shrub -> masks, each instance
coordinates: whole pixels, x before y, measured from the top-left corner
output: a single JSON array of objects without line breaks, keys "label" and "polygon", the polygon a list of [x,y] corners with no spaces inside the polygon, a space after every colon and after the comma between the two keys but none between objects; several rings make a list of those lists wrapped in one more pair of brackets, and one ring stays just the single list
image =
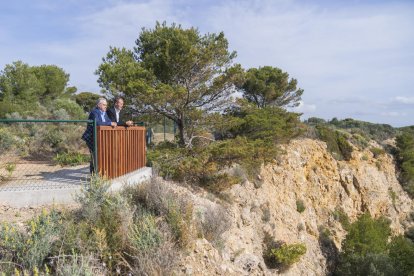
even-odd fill
[{"label": "shrub", "polygon": [[5,128],[0,128],[0,148],[2,152],[4,152],[11,149],[16,144],[15,139],[15,137]]},{"label": "shrub", "polygon": [[404,133],[397,137],[396,142],[398,150],[397,151],[397,164],[401,172],[400,180],[403,188],[411,197],[414,197],[414,139],[414,135],[409,132],[402,132]]},{"label": "shrub", "polygon": [[134,204],[141,204],[146,209],[164,218],[170,229],[173,237],[175,240],[182,248],[191,247],[197,235],[193,219],[193,205],[191,201],[184,197],[179,197],[172,193],[160,179],[152,179],[150,182],[142,184],[139,187],[127,189],[128,193],[131,194],[130,202]]},{"label": "shrub", "polygon": [[403,237],[405,236],[397,236],[392,239],[389,246],[389,255],[395,267],[398,269],[399,275],[414,275],[414,243],[410,240]]},{"label": "shrub", "polygon": [[296,200],[296,208],[299,213],[305,212],[303,211],[306,209],[303,200]]},{"label": "shrub", "polygon": [[55,270],[55,275],[62,276],[84,276],[103,275],[107,275],[107,270],[100,264],[98,259],[92,255],[85,256],[76,254],[72,254],[74,255],[56,256],[57,262]]},{"label": "shrub", "polygon": [[58,164],[62,166],[75,166],[87,163],[90,161],[90,154],[85,154],[72,152],[70,153],[57,153],[55,157],[54,156],[54,161]]},{"label": "shrub", "polygon": [[55,244],[60,232],[60,217],[56,211],[53,210],[49,213],[43,210],[42,214],[30,220],[26,223],[24,231],[12,225],[5,223],[0,227],[0,253],[4,262],[0,264],[1,271],[12,271],[13,267],[10,267],[9,263],[17,264],[16,266],[20,269],[32,271],[35,269],[43,267],[47,256],[52,252],[53,245]]},{"label": "shrub", "polygon": [[316,128],[319,137],[322,141],[326,142],[328,151],[338,160],[342,160],[344,159],[348,161],[351,159],[352,155],[353,148],[352,147],[347,140],[345,134],[323,125],[317,125]]},{"label": "shrub", "polygon": [[80,105],[79,106],[76,102],[69,99],[58,99],[54,101],[53,106],[54,110],[62,110],[66,111],[68,115],[68,119],[72,119],[77,120],[86,119],[86,114]]},{"label": "shrub", "polygon": [[356,120],[349,118],[342,120],[338,120],[334,118],[328,123],[338,128],[345,129],[350,131],[354,131],[360,134],[376,141],[380,143],[384,140],[394,137],[396,133],[396,129],[389,125],[385,124],[377,124]]},{"label": "shrub", "polygon": [[256,177],[263,163],[268,163],[276,157],[279,151],[278,147],[271,142],[258,139],[253,141],[243,137],[236,137],[238,138],[215,142],[201,148],[194,147],[190,149],[172,148],[162,148],[150,154],[150,162],[158,173],[164,178],[201,185],[213,192],[217,193],[226,189],[235,183],[240,182],[240,178],[222,172],[235,164],[239,164],[246,172],[250,179]]},{"label": "shrub", "polygon": [[398,199],[398,197],[395,191],[393,190],[391,189],[393,188],[389,188],[389,195],[392,201],[392,203],[395,207],[396,200]]},{"label": "shrub", "polygon": [[131,246],[138,250],[148,250],[153,248],[157,246],[161,243],[162,239],[161,233],[159,231],[156,225],[155,218],[153,215],[144,211],[140,212],[144,212],[138,216],[135,223],[131,226],[131,230],[128,237],[130,241]]},{"label": "shrub", "polygon": [[134,209],[129,205],[127,201],[118,194],[109,194],[108,190],[110,183],[97,178],[92,178],[89,188],[85,190],[77,197],[77,201],[81,206],[77,214],[81,221],[86,221],[88,229],[87,236],[89,244],[93,244],[99,257],[106,262],[108,268],[112,270],[116,264],[122,260],[122,250],[127,246],[128,240],[128,233],[131,227],[133,220]]},{"label": "shrub", "polygon": [[281,270],[284,270],[289,268],[290,266],[299,261],[299,260],[306,252],[306,245],[302,243],[297,243],[295,244],[284,244],[279,247],[280,248],[275,248],[271,249],[271,255],[279,266]]},{"label": "shrub", "polygon": [[381,148],[375,147],[374,147],[370,148],[370,149],[373,154],[374,158],[377,158],[382,155],[385,154],[385,150]]},{"label": "shrub", "polygon": [[4,168],[7,172],[8,173],[8,177],[11,177],[13,173],[16,169],[16,163],[9,163],[11,162],[7,163],[4,167]]},{"label": "shrub", "polygon": [[210,206],[206,208],[203,212],[200,212],[200,224],[199,231],[201,232],[201,236],[208,240],[210,242],[217,247],[221,245],[223,241],[221,237],[222,234],[229,229],[231,224],[229,215],[223,207],[219,205],[214,206]]},{"label": "shrub", "polygon": [[193,211],[193,206],[191,202],[187,202],[183,205],[179,206],[176,202],[170,201],[168,208],[168,212],[166,216],[166,220],[168,224],[171,228],[173,235],[178,243],[182,248],[187,248],[191,247],[196,237],[196,232],[192,221]]},{"label": "shrub", "polygon": [[357,254],[348,256],[347,260],[341,259],[341,257],[335,272],[334,275],[358,275],[362,276],[369,275],[403,275],[398,273],[398,270],[395,268],[391,259],[387,254],[383,253],[379,254],[369,253],[362,256]]},{"label": "shrub", "polygon": [[241,103],[240,109],[233,112],[232,115],[240,119],[238,125],[231,127],[230,132],[232,133],[233,137],[242,136],[252,140],[259,139],[275,142],[286,142],[302,133],[302,128],[299,119],[299,114],[290,112],[278,107],[274,107],[270,106],[262,108],[258,108],[253,105],[242,102]]},{"label": "shrub", "polygon": [[342,241],[342,251],[340,255],[339,262],[337,269],[337,274],[352,275],[349,273],[353,273],[357,275],[369,275],[364,273],[367,271],[370,272],[382,269],[391,271],[393,267],[387,255],[388,245],[388,239],[391,233],[390,225],[390,221],[382,217],[374,220],[369,214],[362,214],[354,223],[350,224],[346,238]]}]

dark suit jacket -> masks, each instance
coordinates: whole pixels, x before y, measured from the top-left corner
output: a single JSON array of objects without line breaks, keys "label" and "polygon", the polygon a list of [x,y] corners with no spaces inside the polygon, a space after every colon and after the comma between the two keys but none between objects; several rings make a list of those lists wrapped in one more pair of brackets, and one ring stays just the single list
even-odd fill
[{"label": "dark suit jacket", "polygon": [[[103,121],[101,117],[100,111],[97,107],[91,111],[89,115],[88,120],[95,120],[97,126],[111,126],[111,121],[106,112],[104,116],[105,121]],[[87,144],[90,149],[92,149],[94,140],[93,133],[93,126],[92,124],[88,124],[87,128],[84,133],[83,132],[82,138]]]},{"label": "dark suit jacket", "polygon": [[116,122],[118,126],[126,126],[124,115],[125,114],[123,108],[120,112],[119,115],[119,119],[117,122],[116,117],[116,112],[114,107],[113,107],[107,110],[107,112],[108,116],[112,122]]}]

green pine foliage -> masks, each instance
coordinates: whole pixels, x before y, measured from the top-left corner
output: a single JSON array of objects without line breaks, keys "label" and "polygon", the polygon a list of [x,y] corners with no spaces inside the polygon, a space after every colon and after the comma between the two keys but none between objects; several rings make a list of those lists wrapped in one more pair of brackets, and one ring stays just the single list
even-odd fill
[{"label": "green pine foliage", "polygon": [[334,275],[412,275],[414,272],[414,243],[403,236],[399,236],[393,237],[389,242],[391,233],[390,222],[386,219],[382,217],[375,219],[368,214],[364,214],[358,218],[359,219],[347,227],[348,234],[342,243],[342,251],[340,254],[339,261]]},{"label": "green pine foliage", "polygon": [[345,160],[349,161],[351,159],[353,150],[352,145],[348,141],[347,134],[333,129],[327,126],[322,125],[318,125],[314,128],[316,128],[318,137],[327,144],[327,148],[334,158],[338,160]]},{"label": "green pine foliage", "polygon": [[405,191],[412,197],[414,197],[414,134],[410,132],[406,131],[401,134],[401,135],[397,137],[396,141],[397,147],[397,162],[399,169],[400,167],[401,173],[400,180]]}]

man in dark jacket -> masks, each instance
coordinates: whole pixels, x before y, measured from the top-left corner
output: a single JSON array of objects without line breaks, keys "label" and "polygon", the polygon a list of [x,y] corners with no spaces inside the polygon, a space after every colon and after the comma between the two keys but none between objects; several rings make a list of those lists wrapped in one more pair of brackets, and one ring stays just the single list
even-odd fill
[{"label": "man in dark jacket", "polygon": [[125,121],[125,119],[124,113],[122,110],[124,105],[124,101],[122,97],[116,97],[114,107],[111,108],[107,110],[108,117],[109,117],[112,122],[116,122],[118,126],[132,126],[134,122],[130,121]]},{"label": "man in dark jacket", "polygon": [[[113,127],[117,126],[117,122],[111,122],[111,121],[106,112],[107,108],[107,102],[105,98],[99,98],[97,102],[96,108],[91,111],[89,115],[88,120],[95,120],[97,126],[113,126]],[[91,154],[90,169],[90,173],[94,172],[94,166],[95,162],[94,157],[94,140],[93,125],[88,124],[86,131],[83,133],[82,138],[86,143],[88,147]]]}]

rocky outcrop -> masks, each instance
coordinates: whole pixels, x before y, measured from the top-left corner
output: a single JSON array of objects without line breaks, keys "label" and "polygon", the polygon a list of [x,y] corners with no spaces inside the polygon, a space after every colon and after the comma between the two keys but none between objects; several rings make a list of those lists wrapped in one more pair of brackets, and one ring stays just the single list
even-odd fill
[{"label": "rocky outcrop", "polygon": [[[205,240],[198,240],[195,249],[188,254],[181,267],[180,273],[198,275],[272,275],[276,274],[291,275],[325,275],[329,267],[332,255],[339,250],[346,233],[335,215],[340,211],[345,214],[353,221],[362,213],[369,212],[374,217],[385,215],[391,220],[391,228],[395,234],[401,234],[408,225],[407,216],[414,211],[413,202],[402,189],[398,181],[392,156],[385,154],[375,158],[368,149],[363,151],[354,150],[351,161],[337,161],[327,152],[325,143],[309,139],[292,140],[284,149],[285,153],[272,163],[263,168],[256,183],[245,181],[226,192],[229,201],[225,204],[232,224],[223,235],[223,243],[218,249]],[[263,258],[265,248],[264,237],[270,237],[276,241],[291,243],[306,243],[307,251],[300,261],[292,266],[289,270],[282,272],[267,267]],[[328,228],[333,242],[328,246],[320,232]],[[304,212],[299,212],[297,208],[298,201],[304,204]],[[206,202],[205,198],[194,205],[200,207]]]}]

